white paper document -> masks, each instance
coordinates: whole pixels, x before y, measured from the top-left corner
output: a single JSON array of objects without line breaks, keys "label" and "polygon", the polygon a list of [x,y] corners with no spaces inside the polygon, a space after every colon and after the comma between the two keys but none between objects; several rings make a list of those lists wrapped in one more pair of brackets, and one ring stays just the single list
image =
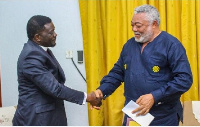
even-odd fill
[{"label": "white paper document", "polygon": [[192,101],[192,107],[193,113],[198,122],[200,123],[200,107],[199,109],[200,105],[200,101]]},{"label": "white paper document", "polygon": [[131,100],[122,110],[122,111],[134,120],[139,124],[142,126],[148,126],[154,118],[154,116],[153,116],[149,113],[145,114],[147,115],[141,116],[137,116],[136,118],[136,115],[137,113],[132,114],[131,112],[138,107],[139,107],[139,105],[135,103],[135,102]]}]

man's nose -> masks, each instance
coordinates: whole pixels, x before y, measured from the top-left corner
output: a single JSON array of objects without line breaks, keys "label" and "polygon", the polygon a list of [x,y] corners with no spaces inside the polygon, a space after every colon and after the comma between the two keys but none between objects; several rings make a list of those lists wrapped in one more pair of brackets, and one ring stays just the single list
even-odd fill
[{"label": "man's nose", "polygon": [[137,29],[135,25],[133,26],[132,27],[132,31],[137,32]]},{"label": "man's nose", "polygon": [[56,31],[55,33],[54,31],[54,37],[58,36],[57,35]]}]

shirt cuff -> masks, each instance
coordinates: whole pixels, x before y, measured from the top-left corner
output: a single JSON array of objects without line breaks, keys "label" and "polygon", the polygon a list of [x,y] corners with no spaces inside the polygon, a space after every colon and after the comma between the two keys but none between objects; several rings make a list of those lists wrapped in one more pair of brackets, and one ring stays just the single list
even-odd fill
[{"label": "shirt cuff", "polygon": [[88,94],[84,92],[84,96],[83,103],[81,104],[85,105],[86,103],[87,95]]},{"label": "shirt cuff", "polygon": [[158,90],[156,90],[150,93],[153,95],[155,104],[159,104],[162,103],[158,101],[162,98],[162,92],[159,88]]}]

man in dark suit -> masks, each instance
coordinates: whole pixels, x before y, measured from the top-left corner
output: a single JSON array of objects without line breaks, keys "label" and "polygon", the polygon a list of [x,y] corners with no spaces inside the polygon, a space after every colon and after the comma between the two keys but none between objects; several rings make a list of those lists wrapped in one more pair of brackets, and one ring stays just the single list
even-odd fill
[{"label": "man in dark suit", "polygon": [[18,126],[36,126],[40,125],[45,126],[67,126],[67,120],[64,105],[64,100],[74,103],[82,105],[89,101],[92,106],[97,106],[97,110],[101,104],[100,100],[97,99],[93,91],[89,94],[69,88],[64,85],[65,81],[65,76],[63,71],[61,67],[56,59],[48,47],[54,47],[56,44],[56,36],[54,24],[50,18],[45,16],[37,15],[31,18],[28,22],[27,27],[27,33],[29,40],[24,46],[22,51],[18,59],[17,70],[19,87],[18,88],[19,92],[19,96],[17,108],[13,120],[13,125]]}]

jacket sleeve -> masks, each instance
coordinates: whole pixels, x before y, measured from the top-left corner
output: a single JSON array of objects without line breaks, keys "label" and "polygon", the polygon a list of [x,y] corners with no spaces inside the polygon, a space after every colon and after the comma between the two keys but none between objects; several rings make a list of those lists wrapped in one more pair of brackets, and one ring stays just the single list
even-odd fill
[{"label": "jacket sleeve", "polygon": [[45,93],[52,97],[65,100],[71,102],[79,104],[82,104],[84,96],[84,93],[70,88],[64,85],[65,84],[60,84],[51,72],[49,72],[47,67],[45,65],[45,60],[44,56],[38,55],[34,55],[38,53],[32,53],[27,56],[23,62],[22,69],[23,69],[23,73],[26,77],[26,78],[30,80],[37,86]]},{"label": "jacket sleeve", "polygon": [[120,86],[123,81],[124,83],[124,72],[123,57],[123,49],[118,60],[114,65],[114,67],[109,71],[108,75],[104,76],[100,83],[100,86],[96,89],[100,89],[102,92],[104,96],[104,98],[109,96],[110,95]]},{"label": "jacket sleeve", "polygon": [[170,101],[170,100],[179,99],[181,95],[182,94],[188,90],[191,86],[193,81],[192,74],[190,67],[190,65],[187,58],[185,50],[181,43],[177,43],[177,44],[172,45],[168,53],[168,63],[170,68],[172,72],[172,80],[167,83],[167,85],[163,85],[161,88],[156,90],[152,92],[152,94],[155,100],[155,103],[161,102],[161,103],[167,100]]}]

